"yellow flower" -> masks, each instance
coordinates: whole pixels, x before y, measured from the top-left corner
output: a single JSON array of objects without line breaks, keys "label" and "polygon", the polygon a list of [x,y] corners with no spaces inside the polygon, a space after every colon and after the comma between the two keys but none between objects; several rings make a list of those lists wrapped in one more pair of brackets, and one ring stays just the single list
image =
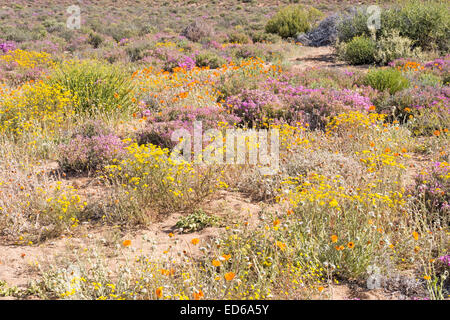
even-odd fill
[{"label": "yellow flower", "polygon": [[334,199],[333,200],[329,202],[330,207],[336,207],[340,204]]}]

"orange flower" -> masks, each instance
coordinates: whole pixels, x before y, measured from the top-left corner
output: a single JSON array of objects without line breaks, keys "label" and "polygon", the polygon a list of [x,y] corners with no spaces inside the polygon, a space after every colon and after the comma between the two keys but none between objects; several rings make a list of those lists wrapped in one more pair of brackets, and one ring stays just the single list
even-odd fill
[{"label": "orange flower", "polygon": [[439,130],[435,130],[433,133],[433,135],[438,136],[440,136],[440,131]]},{"label": "orange flower", "polygon": [[231,255],[229,254],[223,254],[222,256],[226,261],[230,259],[231,257]]},{"label": "orange flower", "polygon": [[193,245],[197,245],[199,243],[199,239],[197,238],[193,238],[191,241],[191,242]]},{"label": "orange flower", "polygon": [[423,277],[425,280],[429,280],[432,278],[430,276],[426,275]]},{"label": "orange flower", "polygon": [[174,234],[173,233],[169,233],[168,235],[170,238],[174,236]]},{"label": "orange flower", "polygon": [[419,239],[419,235],[415,230],[412,234],[415,240],[418,240]]},{"label": "orange flower", "polygon": [[275,243],[277,247],[281,249],[283,252],[286,248],[286,244],[282,243],[284,242],[276,241],[276,243]]},{"label": "orange flower", "polygon": [[331,236],[331,240],[333,243],[337,242],[338,238],[337,235],[333,235]]},{"label": "orange flower", "polygon": [[279,225],[280,224],[280,220],[278,219],[277,219],[273,222],[273,226],[275,227]]},{"label": "orange flower", "polygon": [[161,298],[163,293],[162,291],[163,287],[160,287],[156,289],[155,292],[156,296],[159,298]]},{"label": "orange flower", "polygon": [[127,247],[131,245],[131,240],[124,240],[122,244],[123,244],[123,246]]},{"label": "orange flower", "polygon": [[225,274],[224,277],[227,281],[230,281],[234,279],[235,275],[235,273],[233,272],[229,272]]},{"label": "orange flower", "polygon": [[194,292],[193,294],[194,300],[200,300],[203,296],[204,298],[204,295],[202,291],[202,290],[197,291],[199,292]]},{"label": "orange flower", "polygon": [[318,286],[318,291],[321,292],[325,289],[323,288],[325,287],[321,286],[319,288]]},{"label": "orange flower", "polygon": [[354,248],[355,244],[353,242],[349,242],[347,245],[347,247],[351,249]]},{"label": "orange flower", "polygon": [[212,264],[214,267],[219,267],[221,264],[222,263],[218,260],[214,260],[213,259]]}]

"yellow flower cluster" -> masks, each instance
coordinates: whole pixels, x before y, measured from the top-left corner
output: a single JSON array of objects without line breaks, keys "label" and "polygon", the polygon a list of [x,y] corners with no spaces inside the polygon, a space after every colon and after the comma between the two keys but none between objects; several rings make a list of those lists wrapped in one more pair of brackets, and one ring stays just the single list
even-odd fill
[{"label": "yellow flower cluster", "polygon": [[22,69],[32,69],[38,66],[44,66],[42,67],[52,68],[55,66],[55,62],[51,59],[51,55],[45,52],[26,51],[19,49],[17,49],[0,56],[0,63],[4,63],[8,64],[15,63]]},{"label": "yellow flower cluster", "polygon": [[128,157],[120,162],[106,167],[107,177],[115,182],[116,186],[123,190],[130,201],[135,200],[146,206],[150,205],[160,209],[177,209],[184,208],[213,192],[213,190],[225,184],[216,176],[221,174],[210,170],[204,171],[183,160],[175,159],[169,155],[169,150],[151,144],[145,145],[139,145],[134,143],[126,147],[128,153]]},{"label": "yellow flower cluster", "polygon": [[360,111],[350,111],[348,112],[339,114],[332,119],[327,125],[327,133],[335,132],[339,130],[358,127],[368,128],[371,126],[380,125],[385,118],[385,115],[381,114],[373,113],[364,113]]},{"label": "yellow flower cluster", "polygon": [[59,86],[52,86],[42,81],[34,83],[26,83],[18,88],[13,90],[4,89],[0,97],[0,132],[5,133],[11,133],[15,135],[22,135],[26,132],[31,132],[36,135],[41,135],[43,130],[52,133],[66,121],[73,113],[72,106],[76,103],[76,99],[68,91],[64,92]]},{"label": "yellow flower cluster", "polygon": [[313,173],[307,176],[301,176],[294,178],[288,178],[282,183],[287,186],[294,186],[286,197],[290,204],[295,208],[308,202],[315,205],[322,207],[334,208],[339,211],[345,206],[363,206],[370,209],[373,206],[380,206],[380,204],[384,204],[391,208],[405,204],[402,193],[388,191],[384,194],[379,192],[379,187],[375,182],[369,183],[363,187],[353,188],[355,187],[345,187],[342,182],[339,175],[331,178],[319,174]]}]

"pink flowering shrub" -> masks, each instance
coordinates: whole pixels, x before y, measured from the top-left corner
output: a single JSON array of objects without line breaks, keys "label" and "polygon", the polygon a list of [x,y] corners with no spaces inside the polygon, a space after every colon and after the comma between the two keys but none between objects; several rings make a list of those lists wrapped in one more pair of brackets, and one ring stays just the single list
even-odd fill
[{"label": "pink flowering shrub", "polygon": [[219,122],[230,125],[241,122],[241,119],[235,115],[227,113],[224,109],[216,106],[197,108],[180,108],[165,109],[161,112],[157,112],[146,109],[141,113],[147,117],[147,125],[145,129],[138,133],[138,144],[145,144],[150,143],[169,149],[173,148],[178,143],[171,140],[172,135],[175,130],[182,129],[188,130],[192,135],[193,131],[193,126],[195,121],[201,121],[203,131],[210,129],[217,128]]},{"label": "pink flowering shrub", "polygon": [[112,134],[103,135],[85,136],[78,134],[67,144],[60,145],[59,150],[60,157],[58,161],[62,170],[65,172],[74,173],[92,173],[103,168],[106,165],[112,163],[114,159],[121,159],[126,153],[124,149],[125,143],[119,138]]},{"label": "pink flowering shrub", "polygon": [[438,223],[442,226],[448,226],[449,222],[450,208],[450,164],[446,162],[434,162],[431,168],[426,171],[420,173],[415,179],[415,186],[411,193],[412,195],[422,203],[429,214],[429,220],[433,222]]},{"label": "pink flowering shrub", "polygon": [[226,104],[230,109],[231,113],[235,115],[241,119],[241,123],[249,127],[260,126],[270,118],[279,118],[281,114],[281,102],[277,95],[275,95],[269,91],[257,90],[259,89],[251,90],[245,89],[237,95],[226,98]]}]

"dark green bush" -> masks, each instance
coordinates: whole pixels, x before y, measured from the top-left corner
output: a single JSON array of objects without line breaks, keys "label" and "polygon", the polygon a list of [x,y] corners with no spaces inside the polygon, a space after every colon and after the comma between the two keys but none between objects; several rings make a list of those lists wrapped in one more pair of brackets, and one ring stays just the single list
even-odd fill
[{"label": "dark green bush", "polygon": [[355,36],[350,42],[343,44],[339,51],[341,58],[353,65],[368,64],[375,62],[375,56],[377,48],[375,42],[370,37],[364,36]]},{"label": "dark green bush", "polygon": [[297,34],[309,31],[313,26],[317,20],[319,18],[323,15],[320,11],[312,7],[306,7],[302,5],[289,5],[291,6],[284,7],[271,18],[266,25],[266,32],[277,34],[284,38],[295,37]]}]

